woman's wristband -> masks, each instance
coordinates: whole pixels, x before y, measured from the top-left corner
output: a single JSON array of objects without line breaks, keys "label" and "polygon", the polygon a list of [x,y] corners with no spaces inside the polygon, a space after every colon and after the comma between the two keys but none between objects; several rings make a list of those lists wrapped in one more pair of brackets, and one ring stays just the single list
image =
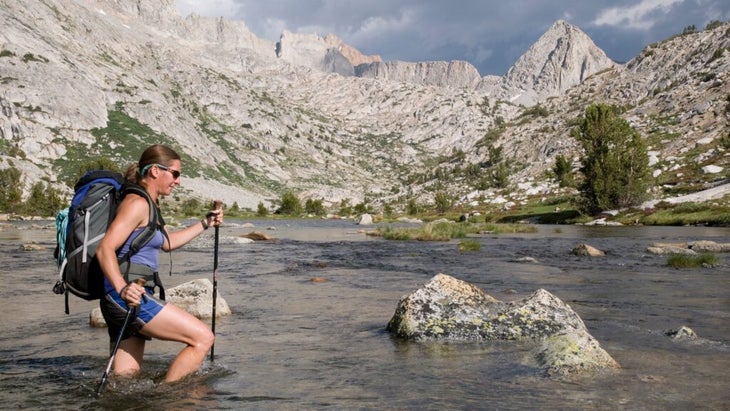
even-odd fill
[{"label": "woman's wristband", "polygon": [[209,228],[209,224],[207,223],[206,219],[202,219],[200,222],[204,230],[207,230]]}]

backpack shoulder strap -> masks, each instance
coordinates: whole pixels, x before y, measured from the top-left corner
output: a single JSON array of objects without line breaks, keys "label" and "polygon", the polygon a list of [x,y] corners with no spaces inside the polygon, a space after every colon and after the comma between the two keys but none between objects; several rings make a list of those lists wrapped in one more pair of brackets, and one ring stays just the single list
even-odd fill
[{"label": "backpack shoulder strap", "polygon": [[149,213],[148,223],[144,230],[134,240],[130,246],[130,252],[125,257],[131,256],[137,252],[152,240],[159,228],[167,238],[167,234],[163,228],[165,223],[161,216],[159,209],[144,188],[138,185],[127,182],[123,188],[122,195],[125,196],[130,193],[138,195],[146,199],[148,203]]}]

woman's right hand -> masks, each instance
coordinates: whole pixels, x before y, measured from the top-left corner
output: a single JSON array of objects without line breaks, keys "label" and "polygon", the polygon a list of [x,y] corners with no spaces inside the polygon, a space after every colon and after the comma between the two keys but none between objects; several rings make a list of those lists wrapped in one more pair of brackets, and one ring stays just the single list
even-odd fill
[{"label": "woman's right hand", "polygon": [[122,289],[119,294],[122,299],[131,307],[136,307],[140,305],[141,299],[145,295],[145,290],[142,282],[142,286],[137,282],[140,281],[145,282],[142,278],[134,282],[130,282],[124,287]]}]

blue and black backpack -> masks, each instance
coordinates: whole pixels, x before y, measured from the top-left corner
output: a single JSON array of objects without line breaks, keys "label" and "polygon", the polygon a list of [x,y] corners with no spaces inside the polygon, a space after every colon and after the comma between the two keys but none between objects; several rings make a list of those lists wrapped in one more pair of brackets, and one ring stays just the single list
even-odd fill
[{"label": "blue and black backpack", "polygon": [[87,300],[94,300],[104,297],[104,276],[95,255],[98,245],[104,236],[109,225],[115,216],[118,205],[126,194],[134,193],[147,199],[149,206],[149,223],[132,243],[129,252],[119,258],[119,262],[128,262],[129,258],[147,244],[164,224],[157,207],[144,189],[138,185],[126,183],[121,174],[104,170],[88,171],[76,184],[70,207],[59,212],[56,217],[57,245],[54,254],[56,258],[59,271],[59,278],[52,290],[57,294],[65,294],[65,313],[69,313],[68,297],[70,293]]}]

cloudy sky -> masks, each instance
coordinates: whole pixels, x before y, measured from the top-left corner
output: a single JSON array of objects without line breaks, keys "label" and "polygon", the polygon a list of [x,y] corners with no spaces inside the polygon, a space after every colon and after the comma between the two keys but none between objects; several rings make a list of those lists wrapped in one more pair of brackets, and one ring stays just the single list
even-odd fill
[{"label": "cloudy sky", "polygon": [[385,60],[421,61],[442,60],[466,60],[475,65],[482,75],[492,74],[503,75],[509,68],[556,20],[563,19],[581,28],[614,60],[624,62],[635,56],[647,45],[679,33],[691,24],[701,31],[712,20],[726,21],[730,20],[730,1],[726,0],[356,0],[175,0],[183,17],[193,12],[205,16],[241,20],[260,38],[277,41],[283,30],[302,33],[333,34],[365,54],[378,54]]}]

